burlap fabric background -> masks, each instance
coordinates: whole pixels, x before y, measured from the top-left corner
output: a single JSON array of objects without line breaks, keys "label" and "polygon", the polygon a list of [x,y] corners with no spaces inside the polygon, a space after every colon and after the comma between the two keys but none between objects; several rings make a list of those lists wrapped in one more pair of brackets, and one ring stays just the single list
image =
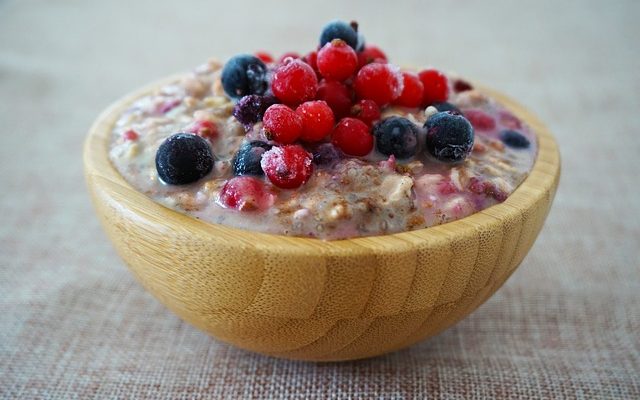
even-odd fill
[{"label": "burlap fabric background", "polygon": [[[200,399],[211,398],[640,398],[640,129],[637,117],[640,109],[640,3],[636,1],[508,1],[366,2],[322,1],[306,4],[265,2],[89,1],[5,1],[0,1],[0,331],[0,397],[5,399],[80,398]],[[537,243],[519,269],[492,299],[461,323],[429,341],[386,357],[341,364],[317,364],[274,360],[220,344],[179,320],[139,287],[107,241],[89,203],[81,172],[81,147],[86,130],[99,111],[122,94],[157,78],[189,68],[214,54],[224,58],[241,51],[268,49],[276,53],[291,49],[302,51],[314,46],[321,24],[334,16],[359,18],[368,40],[382,46],[396,62],[420,65],[430,64],[457,71],[510,94],[535,111],[546,121],[558,138],[563,159],[563,175],[555,204]]]}]

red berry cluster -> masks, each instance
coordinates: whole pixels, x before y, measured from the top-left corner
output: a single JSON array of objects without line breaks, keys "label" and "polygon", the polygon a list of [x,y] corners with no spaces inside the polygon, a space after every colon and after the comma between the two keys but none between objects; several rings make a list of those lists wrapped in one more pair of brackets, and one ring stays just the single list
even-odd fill
[{"label": "red berry cluster", "polygon": [[386,54],[377,46],[355,43],[353,33],[341,34],[323,39],[326,32],[322,34],[320,47],[302,56],[292,52],[285,53],[278,59],[265,52],[254,53],[270,69],[270,91],[280,104],[275,104],[266,109],[262,118],[264,133],[268,139],[275,143],[274,147],[263,154],[261,165],[268,179],[276,186],[289,189],[299,187],[309,179],[313,170],[312,155],[304,148],[322,142],[330,142],[347,156],[361,157],[371,152],[374,146],[372,126],[379,119],[384,108],[391,105],[413,108],[424,108],[434,103],[443,102],[449,98],[450,86],[447,77],[437,70],[429,69],[415,73],[403,70],[389,63]]}]

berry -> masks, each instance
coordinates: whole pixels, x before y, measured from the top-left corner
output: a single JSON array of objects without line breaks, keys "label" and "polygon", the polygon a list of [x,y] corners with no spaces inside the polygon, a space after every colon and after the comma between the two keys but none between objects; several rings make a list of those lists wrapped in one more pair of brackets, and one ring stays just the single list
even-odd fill
[{"label": "berry", "polygon": [[359,101],[351,107],[351,116],[359,119],[364,122],[368,125],[371,126],[373,122],[379,120],[381,116],[380,108],[373,100],[364,99]]},{"label": "berry", "polygon": [[234,107],[233,112],[233,116],[241,123],[246,126],[250,126],[261,120],[267,108],[279,101],[273,96],[269,96],[249,95],[241,98]]},{"label": "berry", "polygon": [[136,131],[132,129],[129,129],[125,131],[122,136],[127,141],[136,141],[139,139],[139,135]]},{"label": "berry", "polygon": [[508,111],[502,110],[499,114],[499,119],[501,124],[505,127],[509,129],[516,130],[522,129],[522,122],[514,115]]},{"label": "berry", "polygon": [[464,112],[464,116],[468,119],[475,129],[481,131],[490,131],[496,129],[496,122],[494,118],[490,115],[481,110],[477,109],[469,109]]},{"label": "berry", "polygon": [[278,61],[279,64],[283,64],[286,63],[287,59],[288,58],[295,59],[299,59],[301,58],[299,54],[295,52],[287,52],[282,55],[281,56]]},{"label": "berry", "polygon": [[262,155],[273,147],[270,144],[257,140],[249,142],[244,142],[239,149],[233,160],[233,171],[234,175],[251,175],[260,176],[265,175],[260,164]]},{"label": "berry", "polygon": [[321,166],[326,165],[330,165],[341,158],[341,154],[339,150],[331,143],[323,143],[319,145],[312,151],[314,164]]},{"label": "berry", "polygon": [[353,48],[349,47],[343,40],[338,39],[334,39],[319,50],[317,57],[317,66],[320,73],[324,78],[341,81],[345,80],[354,74],[358,65],[358,61],[356,53]]},{"label": "berry", "polygon": [[393,155],[399,159],[403,159],[411,157],[417,152],[418,146],[418,140],[419,128],[406,118],[398,117],[393,116],[385,119],[374,126],[373,130],[373,134],[376,140],[376,149],[381,153],[388,156]]},{"label": "berry", "polygon": [[263,51],[259,51],[254,54],[254,55],[266,64],[273,63],[274,59],[273,59],[272,55],[267,52]]},{"label": "berry", "polygon": [[519,132],[512,130],[506,130],[500,133],[500,138],[504,144],[510,147],[518,149],[527,149],[530,145],[530,141],[523,135]]},{"label": "berry", "polygon": [[462,112],[454,105],[448,102],[437,102],[439,103],[435,103],[431,104],[438,112],[449,111],[454,112],[452,113],[462,114]]},{"label": "berry", "polygon": [[359,119],[349,118],[343,118],[335,127],[332,134],[332,143],[346,154],[354,156],[365,156],[373,149],[373,137],[369,131],[369,127]]},{"label": "berry", "polygon": [[355,91],[359,98],[364,99],[369,99],[375,101],[379,106],[383,106],[391,102],[400,96],[403,88],[403,82],[402,75],[397,67],[392,66],[388,64],[373,63],[364,66],[358,73],[355,80]]},{"label": "berry", "polygon": [[317,61],[318,52],[317,51],[313,51],[305,55],[302,59],[302,61],[306,62],[315,72],[318,72]]},{"label": "berry", "polygon": [[369,45],[371,46],[366,46],[363,50],[358,53],[359,69],[366,65],[374,62],[381,63],[387,63],[387,57],[385,53],[377,47]]},{"label": "berry", "polygon": [[315,97],[318,86],[317,78],[313,69],[303,61],[296,59],[278,67],[275,71],[272,80],[271,87],[274,94],[277,98],[286,104],[297,105],[305,101],[311,100]]},{"label": "berry", "polygon": [[320,46],[323,47],[328,43],[335,39],[340,39],[346,42],[351,48],[357,49],[358,39],[356,30],[350,25],[344,22],[335,20],[328,23],[323,29],[320,38]]},{"label": "berry", "polygon": [[336,118],[340,118],[349,114],[352,102],[352,97],[348,88],[343,83],[332,81],[322,80],[319,85],[316,97],[318,100],[322,100],[326,102],[332,110]]},{"label": "berry", "polygon": [[298,145],[287,145],[280,147],[274,147],[263,154],[261,162],[262,168],[270,181],[276,186],[286,189],[294,189],[304,184],[309,178],[313,172],[312,159],[312,155]]},{"label": "berry", "polygon": [[418,75],[424,87],[423,106],[427,106],[435,103],[447,101],[449,93],[448,79],[444,74],[434,69],[428,69],[420,72]]},{"label": "berry", "polygon": [[265,112],[263,118],[263,125],[268,138],[282,144],[287,144],[295,142],[301,136],[303,125],[302,120],[296,112],[287,106],[280,104],[276,104],[269,107]]},{"label": "berry", "polygon": [[214,163],[214,157],[210,147],[207,141],[201,137],[190,133],[177,133],[167,138],[159,147],[156,154],[155,162],[158,175],[163,182],[172,185],[180,185],[192,183],[202,178],[212,170]]},{"label": "berry", "polygon": [[242,54],[232,57],[224,66],[221,76],[222,85],[224,90],[228,96],[234,99],[238,99],[246,95],[253,94],[263,95],[268,88],[267,73],[266,65],[258,58],[254,56],[246,54]]},{"label": "berry", "polygon": [[308,142],[316,142],[321,140],[324,138],[331,132],[335,122],[333,112],[325,101],[310,101],[302,104],[295,110],[302,120],[303,129],[302,132],[301,139]]},{"label": "berry", "polygon": [[471,90],[473,89],[473,86],[469,83],[463,80],[459,79],[454,82],[454,84],[453,88],[456,93],[458,93]]},{"label": "berry", "polygon": [[419,107],[423,100],[423,96],[424,86],[416,74],[407,72],[402,72],[403,80],[403,90],[399,97],[395,100],[395,104],[407,107]]},{"label": "berry", "polygon": [[218,138],[218,129],[217,125],[213,122],[208,120],[200,120],[195,122],[185,129],[185,132],[195,134],[206,139],[212,140]]},{"label": "berry", "polygon": [[474,131],[472,126],[464,116],[447,111],[434,114],[427,120],[424,126],[426,130],[426,148],[429,153],[438,160],[444,162],[458,162],[464,160],[472,150],[474,139]]},{"label": "berry", "polygon": [[218,198],[219,203],[226,207],[236,209],[242,211],[265,210],[271,206],[275,200],[275,196],[266,189],[263,181],[254,177],[245,176],[241,177],[235,177],[227,181],[222,188]]}]

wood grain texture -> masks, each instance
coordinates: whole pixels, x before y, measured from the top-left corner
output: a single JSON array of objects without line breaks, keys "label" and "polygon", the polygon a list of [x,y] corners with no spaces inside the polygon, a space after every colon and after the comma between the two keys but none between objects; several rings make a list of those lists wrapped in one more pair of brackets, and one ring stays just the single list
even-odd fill
[{"label": "wood grain texture", "polygon": [[462,319],[489,298],[504,282],[521,262],[533,244],[546,218],[558,184],[560,169],[559,153],[554,139],[540,121],[518,104],[493,90],[482,89],[528,123],[538,135],[539,153],[531,174],[505,202],[451,223],[420,230],[383,236],[334,241],[289,237],[246,231],[200,221],[164,207],[137,191],[125,181],[108,160],[109,140],[114,121],[134,100],[177,78],[173,77],[135,92],[112,105],[94,123],[85,142],[84,156],[85,176],[97,212],[108,235],[120,255],[143,286],[181,318],[219,339],[245,349],[284,358],[325,361],[365,358],[402,348],[436,334]]}]

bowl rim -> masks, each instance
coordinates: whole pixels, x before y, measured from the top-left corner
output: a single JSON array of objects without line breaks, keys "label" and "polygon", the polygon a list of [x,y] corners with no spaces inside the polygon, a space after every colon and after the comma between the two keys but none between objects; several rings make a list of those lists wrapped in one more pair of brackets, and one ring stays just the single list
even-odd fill
[{"label": "bowl rim", "polygon": [[167,225],[178,226],[199,235],[204,235],[213,240],[225,240],[229,245],[248,246],[269,251],[292,252],[323,252],[354,255],[369,252],[373,249],[379,251],[399,251],[426,242],[438,242],[465,234],[474,234],[480,227],[519,217],[523,210],[530,209],[543,198],[554,194],[560,174],[560,156],[556,142],[548,129],[540,120],[524,107],[504,94],[473,82],[475,88],[491,97],[528,124],[538,139],[538,154],[529,175],[504,202],[489,207],[457,220],[421,229],[390,234],[334,240],[290,236],[246,230],[204,221],[163,206],[130,185],[108,159],[109,147],[113,126],[123,111],[138,99],[155,91],[165,85],[176,82],[190,74],[182,73],[158,80],[121,97],[105,109],[92,124],[84,143],[83,158],[85,177],[92,192],[98,189],[123,211],[148,222],[150,217]]}]

